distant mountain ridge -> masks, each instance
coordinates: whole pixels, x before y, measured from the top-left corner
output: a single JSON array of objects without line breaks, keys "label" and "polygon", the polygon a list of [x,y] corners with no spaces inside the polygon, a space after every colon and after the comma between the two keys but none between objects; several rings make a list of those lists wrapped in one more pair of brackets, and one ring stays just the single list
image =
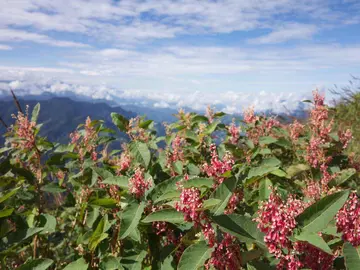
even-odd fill
[{"label": "distant mountain ridge", "polygon": [[[118,106],[112,107],[105,103],[101,102],[96,102],[77,101],[67,97],[53,97],[49,99],[38,100],[19,98],[19,101],[24,111],[26,105],[29,105],[30,114],[33,108],[39,101],[41,105],[41,110],[38,122],[44,124],[41,129],[41,135],[46,136],[51,141],[56,142],[67,143],[69,140],[69,134],[76,129],[77,126],[85,122],[87,116],[94,120],[104,120],[106,126],[115,129],[115,127],[112,123],[110,115],[112,111],[118,113],[128,118],[136,117],[136,113],[125,110]],[[12,99],[8,98],[4,99],[0,99],[0,115],[7,125],[11,125],[15,120],[10,116],[13,114],[17,114],[17,109]],[[5,128],[0,124],[0,133],[5,134]],[[0,138],[0,142],[3,143],[3,138]],[[125,134],[121,135],[125,139]]]}]

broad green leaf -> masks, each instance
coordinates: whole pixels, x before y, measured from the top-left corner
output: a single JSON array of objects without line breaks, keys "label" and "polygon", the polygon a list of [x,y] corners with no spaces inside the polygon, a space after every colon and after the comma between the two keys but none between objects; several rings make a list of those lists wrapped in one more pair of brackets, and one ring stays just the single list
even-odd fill
[{"label": "broad green leaf", "polygon": [[81,258],[67,265],[63,270],[87,270],[88,268],[88,263],[86,263],[85,259],[81,257]]},{"label": "broad green leaf", "polygon": [[216,129],[217,127],[220,123],[219,121],[215,121],[213,122],[209,125],[206,128],[204,132],[205,134],[209,135],[213,133]]},{"label": "broad green leaf", "polygon": [[177,174],[182,175],[183,173],[183,163],[180,161],[176,161],[173,165],[174,170]]},{"label": "broad green leaf", "polygon": [[128,189],[128,186],[129,178],[125,176],[114,176],[107,178],[101,182],[104,184],[107,184],[114,185],[118,186],[124,189]]},{"label": "broad green leaf", "polygon": [[178,212],[178,211],[172,208],[168,209],[165,209],[150,213],[149,215],[142,220],[142,222],[147,223],[158,221],[163,221],[173,223],[183,223],[184,221],[184,216],[182,212]]},{"label": "broad green leaf", "polygon": [[113,112],[114,113],[111,113],[112,122],[117,126],[119,130],[123,132],[127,132],[128,127],[129,123],[128,119],[127,119],[123,116],[117,113]]},{"label": "broad green leaf", "polygon": [[199,209],[199,212],[201,208],[201,210],[205,210],[213,208],[218,205],[222,202],[220,199],[210,198],[206,200],[205,200],[202,205],[203,206]]},{"label": "broad green leaf", "polygon": [[170,191],[176,190],[176,183],[182,180],[183,180],[183,176],[175,176],[160,183],[156,185],[154,189],[152,190],[148,196],[152,200],[154,201],[162,195]]},{"label": "broad green leaf", "polygon": [[104,168],[97,167],[93,167],[92,170],[96,172],[95,173],[103,179],[103,180],[109,178],[113,176],[113,174],[108,170]]},{"label": "broad green leaf", "polygon": [[89,202],[91,205],[100,206],[107,208],[111,208],[116,207],[117,201],[115,199],[109,198],[99,198],[101,199],[96,199]]},{"label": "broad green leaf", "polygon": [[295,235],[295,239],[298,239],[296,240],[307,242],[316,247],[333,256],[332,251],[323,238],[316,233],[309,233],[305,232],[303,233],[298,234],[300,235]]},{"label": "broad green leaf", "polygon": [[31,260],[20,266],[17,270],[45,270],[49,268],[53,263],[53,260],[45,258],[41,258],[43,259],[37,259]]},{"label": "broad green leaf", "polygon": [[93,228],[92,227],[94,223],[97,219],[98,218],[100,213],[99,208],[100,207],[93,207],[93,210],[88,212],[88,214],[86,220],[86,224],[89,228]]},{"label": "broad green leaf", "polygon": [[123,239],[129,235],[138,225],[145,207],[145,203],[141,202],[140,204],[136,203],[133,203],[126,207],[124,211],[121,215],[121,221],[120,234],[119,232],[120,239]]},{"label": "broad green leaf", "polygon": [[212,195],[213,198],[218,199],[221,201],[212,211],[215,215],[222,215],[236,187],[238,180],[235,178],[227,178],[218,186]]},{"label": "broad green leaf", "polygon": [[187,130],[185,133],[185,138],[191,140],[195,142],[198,142],[199,140],[197,134],[196,134],[192,131],[191,130]]},{"label": "broad green leaf", "polygon": [[8,192],[4,194],[1,194],[0,192],[0,203],[4,202],[5,201],[17,193],[20,188],[21,187],[16,187],[18,188],[15,188]]},{"label": "broad green leaf", "polygon": [[37,103],[33,109],[31,118],[31,122],[32,122],[36,123],[37,121],[40,110],[40,103]]},{"label": "broad green leaf", "polygon": [[57,225],[56,219],[55,217],[49,214],[41,214],[40,217],[40,222],[39,226],[43,227],[43,229],[42,233],[52,233],[56,231],[56,223]]},{"label": "broad green leaf", "polygon": [[268,199],[270,195],[271,191],[272,183],[270,179],[268,178],[264,178],[266,179],[262,179],[259,184],[259,197],[261,201],[264,201]]},{"label": "broad green leaf", "polygon": [[133,141],[129,146],[130,152],[137,162],[144,166],[144,168],[147,168],[150,162],[151,156],[151,155],[150,151],[148,147],[145,143],[137,141]]},{"label": "broad green leaf", "polygon": [[181,257],[178,266],[177,270],[197,270],[205,264],[206,260],[210,258],[213,248],[208,247],[207,243],[205,241],[201,241],[192,245],[187,248],[186,248]]},{"label": "broad green leaf", "polygon": [[67,145],[59,145],[54,151],[54,153],[60,153],[69,152],[73,152],[75,147],[75,144],[69,144]]},{"label": "broad green leaf", "polygon": [[292,165],[287,168],[286,171],[287,175],[291,178],[302,172],[310,170],[310,166],[306,164],[295,164],[297,165]]},{"label": "broad green leaf", "polygon": [[201,171],[200,171],[199,167],[198,167],[192,163],[189,163],[187,166],[188,171],[189,175],[199,175]]},{"label": "broad green leaf", "polygon": [[263,241],[265,235],[257,228],[257,224],[248,217],[236,214],[232,214],[228,215],[222,215],[210,217],[214,222],[219,225],[222,230],[231,234],[237,237],[238,239],[247,243],[257,243],[260,247],[265,248],[265,245]]},{"label": "broad green leaf", "polygon": [[42,187],[41,188],[42,191],[50,193],[61,193],[66,191],[66,189],[59,186],[58,184],[54,183],[50,183]]},{"label": "broad green leaf", "polygon": [[329,182],[329,186],[331,187],[335,186],[339,186],[344,183],[351,178],[356,174],[356,170],[354,168],[351,168],[343,170],[336,175],[336,177]]},{"label": "broad green leaf", "polygon": [[124,269],[120,263],[120,260],[117,258],[113,256],[109,255],[101,260],[100,267],[101,270],[122,270]]},{"label": "broad green leaf", "polygon": [[144,250],[143,250],[138,254],[136,254],[124,257],[121,258],[121,264],[127,268],[125,269],[132,270],[142,270],[142,262],[146,256],[147,254],[148,253]]},{"label": "broad green leaf", "polygon": [[345,261],[346,269],[349,270],[359,270],[360,268],[360,247],[354,248],[349,242],[345,242],[344,245],[343,250]]},{"label": "broad green leaf", "polygon": [[327,196],[318,201],[310,206],[304,210],[304,212],[297,217],[298,227],[305,231],[309,233],[312,232],[316,233],[327,227],[327,226],[344,204],[349,196],[349,191],[342,191]]},{"label": "broad green leaf", "polygon": [[188,180],[182,182],[184,188],[189,188],[194,187],[198,188],[203,187],[207,187],[209,188],[213,186],[214,184],[214,180],[211,178],[202,178],[198,177],[196,178],[192,178]]},{"label": "broad green leaf", "polygon": [[13,213],[14,209],[15,208],[8,208],[10,209],[6,209],[0,210],[0,218],[6,217],[11,215]]},{"label": "broad green leaf", "polygon": [[170,191],[163,194],[154,201],[155,204],[156,202],[156,204],[163,201],[168,200],[179,200],[181,193],[179,190],[172,190],[174,191]]},{"label": "broad green leaf", "polygon": [[258,166],[260,167],[252,167],[249,171],[247,179],[250,179],[256,177],[260,177],[272,172],[278,169],[278,167]]},{"label": "broad green leaf", "polygon": [[8,240],[8,244],[11,245],[15,243],[18,243],[29,238],[43,230],[43,228],[34,227],[36,228],[32,228],[22,229],[17,231],[10,234],[9,233]]},{"label": "broad green leaf", "polygon": [[277,139],[273,137],[269,136],[264,136],[266,137],[260,137],[259,140],[259,144],[262,145],[267,145],[277,142]]},{"label": "broad green leaf", "polygon": [[100,243],[100,242],[108,237],[108,234],[104,233],[107,231],[108,219],[106,214],[100,221],[97,226],[95,230],[91,236],[89,240],[89,249],[93,252],[96,248]]},{"label": "broad green leaf", "polygon": [[146,129],[151,125],[149,124],[153,123],[153,120],[146,120],[141,122],[140,121],[139,127],[145,129]]},{"label": "broad green leaf", "polygon": [[270,157],[265,159],[261,162],[261,166],[274,167],[280,166],[281,165],[281,161],[278,159],[274,157]]}]

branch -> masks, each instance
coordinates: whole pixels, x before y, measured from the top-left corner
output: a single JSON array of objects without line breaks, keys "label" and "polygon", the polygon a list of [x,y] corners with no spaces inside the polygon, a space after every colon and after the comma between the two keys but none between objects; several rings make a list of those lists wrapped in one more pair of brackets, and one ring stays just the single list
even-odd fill
[{"label": "branch", "polygon": [[1,117],[0,118],[0,122],[7,130],[8,126],[7,125]]},{"label": "branch", "polygon": [[17,107],[19,112],[23,113],[23,111],[22,110],[19,102],[12,89],[9,90],[11,91],[16,107]]}]

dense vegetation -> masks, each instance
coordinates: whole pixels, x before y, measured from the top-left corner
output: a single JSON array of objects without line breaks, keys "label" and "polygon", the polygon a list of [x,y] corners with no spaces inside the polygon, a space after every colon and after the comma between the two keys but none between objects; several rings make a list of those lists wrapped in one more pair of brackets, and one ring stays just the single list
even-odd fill
[{"label": "dense vegetation", "polygon": [[296,121],[288,125],[281,124],[275,119],[256,114],[250,109],[245,112],[243,122],[225,125],[220,121],[224,114],[208,111],[206,116],[179,111],[177,122],[167,126],[167,136],[157,137],[152,121],[139,118],[129,120],[117,113],[112,113],[111,117],[119,132],[131,138],[117,150],[108,151],[107,145],[114,140],[113,131],[105,127],[102,121],[88,119],[70,134],[70,142],[66,144],[53,143],[38,135],[42,125],[37,123],[40,105],[34,107],[31,114],[27,112],[16,114],[13,125],[8,129],[5,146],[0,150],[0,235],[0,255],[2,269],[161,269],[193,270],[198,269],[358,269],[360,262],[360,204],[358,196],[359,178],[354,157],[345,155],[345,150],[352,137],[350,130],[335,130],[322,96],[315,92],[309,121],[303,125]]}]

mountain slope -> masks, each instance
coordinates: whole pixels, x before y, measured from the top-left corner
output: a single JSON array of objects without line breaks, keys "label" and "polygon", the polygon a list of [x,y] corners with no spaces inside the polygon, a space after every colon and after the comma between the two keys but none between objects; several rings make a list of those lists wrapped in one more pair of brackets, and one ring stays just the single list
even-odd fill
[{"label": "mountain slope", "polygon": [[[30,113],[38,101],[41,105],[41,110],[38,122],[44,124],[41,129],[41,134],[47,137],[50,141],[54,141],[64,143],[68,142],[69,135],[79,124],[84,123],[87,116],[89,116],[93,120],[104,120],[106,126],[115,129],[115,127],[112,123],[110,115],[111,111],[118,113],[128,118],[136,117],[135,113],[127,111],[120,107],[112,107],[105,103],[94,103],[79,101],[75,101],[69,98],[61,98],[57,97],[46,100],[19,100],[24,111],[26,105],[29,105],[29,109]],[[11,125],[14,121],[11,116],[12,114],[16,114],[17,110],[13,100],[0,100],[0,115],[7,125]],[[1,124],[0,129],[0,133],[4,135],[5,129]],[[3,143],[3,138],[0,138],[0,142]]]}]

